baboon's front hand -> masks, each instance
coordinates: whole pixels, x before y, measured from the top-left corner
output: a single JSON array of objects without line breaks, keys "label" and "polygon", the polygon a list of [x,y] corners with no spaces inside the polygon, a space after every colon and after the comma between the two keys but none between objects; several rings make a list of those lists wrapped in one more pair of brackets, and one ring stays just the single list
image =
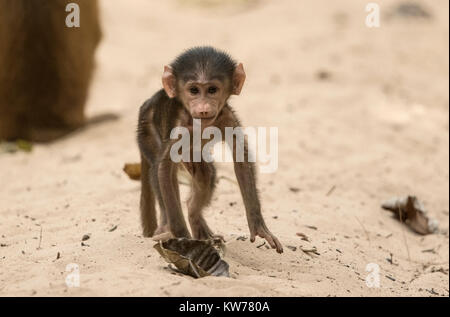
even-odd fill
[{"label": "baboon's front hand", "polygon": [[255,237],[258,236],[265,239],[270,245],[273,248],[279,253],[283,253],[283,248],[281,244],[278,239],[274,236],[264,224],[256,226],[251,226],[250,229],[250,240],[252,243],[255,241]]}]

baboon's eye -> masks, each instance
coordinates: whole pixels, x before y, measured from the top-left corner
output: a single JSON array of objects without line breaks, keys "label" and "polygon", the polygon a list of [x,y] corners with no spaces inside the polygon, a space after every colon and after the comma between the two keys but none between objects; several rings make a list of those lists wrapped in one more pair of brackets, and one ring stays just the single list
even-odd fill
[{"label": "baboon's eye", "polygon": [[212,86],[208,88],[208,93],[211,94],[215,94],[217,92],[218,88],[214,86]]},{"label": "baboon's eye", "polygon": [[199,93],[199,89],[196,87],[191,87],[189,90],[192,95],[195,95]]}]

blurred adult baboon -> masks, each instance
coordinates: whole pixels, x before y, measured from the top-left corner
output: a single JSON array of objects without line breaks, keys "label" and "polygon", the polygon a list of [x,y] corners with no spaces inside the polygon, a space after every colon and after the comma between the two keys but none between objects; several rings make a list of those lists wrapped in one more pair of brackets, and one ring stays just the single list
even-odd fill
[{"label": "blurred adult baboon", "polygon": [[[84,107],[94,67],[94,54],[101,37],[99,21],[98,5],[96,0],[0,0],[0,139],[15,139],[20,138],[37,141],[49,141],[61,136],[83,125],[85,120]],[[71,13],[65,11],[68,3],[77,3],[80,9],[80,27],[66,27],[66,17]]]}]

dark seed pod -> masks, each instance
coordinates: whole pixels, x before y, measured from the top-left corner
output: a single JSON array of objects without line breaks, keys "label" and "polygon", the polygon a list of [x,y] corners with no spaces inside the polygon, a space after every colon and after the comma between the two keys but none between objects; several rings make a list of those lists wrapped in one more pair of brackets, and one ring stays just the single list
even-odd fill
[{"label": "dark seed pod", "polygon": [[153,246],[167,262],[174,264],[179,271],[190,276],[197,278],[208,276],[222,276],[229,277],[229,265],[221,258],[220,251],[223,251],[223,244],[217,247],[217,242],[212,240],[194,240],[183,238],[179,238],[175,239],[170,239],[164,242],[161,241]]}]

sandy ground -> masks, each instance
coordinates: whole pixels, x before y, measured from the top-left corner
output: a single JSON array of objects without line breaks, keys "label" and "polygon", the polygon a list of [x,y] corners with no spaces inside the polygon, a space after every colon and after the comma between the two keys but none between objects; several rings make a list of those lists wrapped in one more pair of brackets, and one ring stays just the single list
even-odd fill
[{"label": "sandy ground", "polygon": [[[224,6],[205,8],[182,1],[105,0],[101,2],[104,37],[97,55],[98,67],[88,103],[88,115],[114,111],[121,116],[120,120],[88,129],[51,145],[36,145],[31,153],[4,154],[0,156],[0,295],[5,296],[423,296],[449,296],[449,184],[448,1],[420,1],[432,15],[432,19],[410,19],[388,14],[399,1],[381,1],[381,28],[365,27],[365,1],[299,1],[295,0],[255,1],[246,6],[235,0]],[[153,247],[154,242],[141,236],[138,209],[140,184],[129,179],[121,170],[124,163],[136,161],[138,157],[135,134],[138,107],[160,86],[161,68],[186,47],[209,44],[225,49],[245,64],[247,79],[242,95],[231,101],[246,126],[279,127],[279,167],[276,173],[259,175],[263,211],[268,225],[284,244],[285,252],[281,255],[251,242],[237,240],[237,236],[249,236],[238,186],[221,178],[212,205],[204,212],[211,227],[226,238],[231,277],[195,279],[172,273]],[[440,224],[439,234],[418,236],[379,207],[384,199],[408,194],[416,194]],[[80,288],[69,288],[66,284],[66,265],[76,263],[80,272]],[[366,267],[370,262],[379,265],[380,288],[366,286]],[[218,175],[234,177],[230,164],[220,164]],[[310,256],[299,250],[300,245],[305,248],[316,247],[320,255]],[[302,241],[295,233],[305,233],[311,242]],[[81,246],[81,236],[89,233],[92,237]],[[182,199],[186,199],[189,187],[182,185]],[[320,72],[330,75],[321,81]],[[295,252],[286,246],[298,247]]]}]

